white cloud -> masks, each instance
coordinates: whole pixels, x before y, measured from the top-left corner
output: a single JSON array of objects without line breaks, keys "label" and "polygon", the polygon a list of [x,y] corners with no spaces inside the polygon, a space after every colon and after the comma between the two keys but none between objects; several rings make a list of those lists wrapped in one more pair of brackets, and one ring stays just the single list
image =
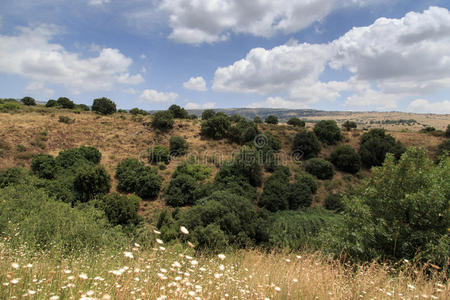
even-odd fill
[{"label": "white cloud", "polygon": [[148,57],[144,54],[141,54],[140,57],[141,59],[145,59]]},{"label": "white cloud", "polygon": [[211,109],[216,107],[216,103],[212,102],[208,102],[203,104],[199,104],[194,102],[188,102],[184,107],[187,109]]},{"label": "white cloud", "polygon": [[206,83],[202,76],[198,76],[200,77],[191,77],[188,81],[183,83],[183,86],[187,89],[198,91],[205,91],[207,90],[206,85]]},{"label": "white cloud", "polygon": [[91,5],[97,6],[110,3],[110,0],[88,0],[88,4]]},{"label": "white cloud", "polygon": [[136,89],[132,88],[126,88],[128,89],[124,89],[123,92],[127,94],[131,94],[133,95],[138,94],[138,91]]},{"label": "white cloud", "polygon": [[125,56],[117,49],[104,48],[99,51],[98,55],[94,57],[82,58],[80,54],[67,51],[62,45],[49,42],[62,31],[58,27],[49,25],[43,25],[33,28],[20,27],[17,35],[12,36],[0,35],[0,72],[17,75],[32,79],[37,82],[57,84],[62,84],[73,92],[109,90],[118,82],[127,78],[134,83],[140,80],[138,75],[128,75],[128,68],[132,63],[132,59]]},{"label": "white cloud", "polygon": [[[290,106],[293,102],[299,107],[322,100],[334,100],[350,93],[344,105],[352,107],[375,107],[379,109],[395,109],[399,100],[406,97],[430,94],[450,85],[450,12],[445,8],[431,7],[422,13],[411,12],[398,19],[379,18],[371,26],[354,28],[341,37],[327,44],[300,44],[291,41],[284,45],[269,50],[258,48],[250,50],[246,57],[226,67],[221,67],[216,70],[212,87],[216,91],[263,94],[286,93],[288,104],[274,98],[263,103],[273,105],[277,103],[284,106]],[[321,82],[320,77],[327,64],[336,69],[342,68],[352,73],[352,77],[346,81]]]},{"label": "white cloud", "polygon": [[37,95],[47,96],[51,96],[54,94],[54,90],[45,87],[44,83],[40,82],[33,81],[26,86],[25,90],[26,92],[34,95],[39,94]]},{"label": "white cloud", "polygon": [[144,82],[145,81],[141,74],[131,75],[128,73],[122,73],[124,74],[120,74],[117,78],[117,82],[124,84],[137,85]]},{"label": "white cloud", "polygon": [[423,99],[419,99],[412,101],[409,105],[407,109],[410,112],[427,113],[446,114],[450,114],[450,101],[435,102],[431,103],[427,100]]},{"label": "white cloud", "polygon": [[178,98],[178,94],[171,92],[168,93],[160,92],[150,89],[145,89],[140,96],[140,100],[153,103],[168,102],[173,102]]}]

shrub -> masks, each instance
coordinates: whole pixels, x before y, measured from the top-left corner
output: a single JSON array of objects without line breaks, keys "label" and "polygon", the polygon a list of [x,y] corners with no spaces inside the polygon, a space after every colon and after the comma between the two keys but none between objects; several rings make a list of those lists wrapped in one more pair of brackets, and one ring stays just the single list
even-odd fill
[{"label": "shrub", "polygon": [[0,104],[0,112],[12,112],[16,111],[20,109],[20,105],[18,103],[14,102],[7,102],[3,104]]},{"label": "shrub", "polygon": [[148,115],[149,113],[147,111],[139,109],[140,108],[134,108],[130,110],[129,113],[131,113],[131,114],[136,116],[136,115],[140,114],[141,115]]},{"label": "shrub", "polygon": [[317,137],[313,132],[302,130],[294,137],[293,146],[293,150],[292,148],[293,153],[296,153],[302,156],[303,159],[307,159],[315,157],[320,153],[321,147],[319,141]]},{"label": "shrub", "polygon": [[148,168],[143,174],[138,174],[136,185],[136,194],[140,197],[144,199],[153,199],[157,197],[161,188],[162,184],[162,178],[154,171],[149,172]]},{"label": "shrub", "polygon": [[355,122],[351,121],[348,121],[348,120],[342,124],[342,127],[347,131],[351,131],[351,129],[353,129],[357,128],[357,124]]},{"label": "shrub", "polygon": [[154,147],[149,151],[149,162],[153,164],[156,164],[160,162],[163,162],[167,164],[169,163],[171,159],[170,155],[170,151],[168,147],[160,145],[158,145]]},{"label": "shrub", "polygon": [[69,124],[71,124],[75,122],[75,120],[70,118],[71,117],[65,116],[59,116],[59,117],[58,121],[62,123]]},{"label": "shrub", "polygon": [[317,177],[317,178],[325,180],[326,179],[330,179],[332,178],[334,174],[333,165],[329,162],[325,160],[318,158],[313,158],[305,162],[305,170],[309,173]]},{"label": "shrub", "polygon": [[179,119],[188,119],[189,117],[189,115],[187,111],[183,108],[175,104],[172,104],[168,109],[168,111],[172,113],[173,117]]},{"label": "shrub", "polygon": [[168,188],[165,194],[166,198],[166,204],[175,207],[191,205],[195,203],[194,195],[194,191],[197,187],[197,183],[195,179],[191,176],[185,174],[181,174],[171,180]]},{"label": "shrub", "polygon": [[387,135],[384,129],[371,129],[369,132],[365,133],[361,136],[359,154],[361,158],[361,162],[368,167],[376,166],[380,166],[383,162],[387,153],[392,153],[398,159],[405,150],[402,144],[394,139],[391,135]]},{"label": "shrub", "polygon": [[228,138],[233,142],[240,144],[244,144],[247,142],[253,142],[256,136],[260,133],[258,129],[256,124],[254,122],[248,121],[245,119],[241,119],[234,125],[229,128],[228,133]]},{"label": "shrub", "polygon": [[285,210],[289,208],[288,195],[289,182],[286,176],[278,176],[273,174],[265,182],[263,191],[260,198],[258,202],[258,206],[266,209],[272,212],[280,211],[281,210]]},{"label": "shrub", "polygon": [[141,217],[138,214],[139,205],[141,200],[140,198],[134,195],[129,196],[121,195],[117,193],[112,193],[114,194],[106,195],[97,200],[95,204],[96,207],[104,211],[106,216],[111,224],[116,225],[120,225],[124,226],[131,225],[137,225],[141,221]]},{"label": "shrub", "polygon": [[226,137],[230,128],[230,122],[228,117],[224,115],[216,115],[216,116],[209,118],[202,122],[201,129],[201,134],[206,137],[218,140]]},{"label": "shrub", "polygon": [[203,165],[185,162],[178,165],[172,176],[172,178],[174,178],[180,175],[185,174],[191,176],[197,180],[198,181],[202,181],[208,178],[211,174],[211,168]]},{"label": "shrub", "polygon": [[217,113],[213,110],[211,109],[207,109],[202,112],[202,120],[207,120],[215,116],[216,114]]},{"label": "shrub", "polygon": [[102,154],[101,153],[97,148],[90,146],[82,146],[78,148],[78,150],[85,159],[90,162],[94,164],[98,164],[100,163]]},{"label": "shrub", "polygon": [[325,198],[325,208],[329,210],[340,211],[342,211],[344,208],[343,197],[341,194],[331,193]]},{"label": "shrub", "polygon": [[449,156],[450,154],[450,140],[446,140],[444,141],[438,145],[438,156],[442,156],[445,155]]},{"label": "shrub", "polygon": [[104,98],[98,98],[93,100],[92,109],[92,111],[105,115],[109,115],[115,113],[116,111],[116,105],[114,102],[107,98],[103,97]]},{"label": "shrub", "polygon": [[317,192],[318,188],[318,182],[317,178],[312,175],[308,173],[305,172],[295,178],[297,182],[306,184],[310,189],[312,193],[313,194],[315,194]]},{"label": "shrub", "polygon": [[82,111],[90,111],[90,110],[89,106],[88,106],[84,104],[79,104],[75,106]]},{"label": "shrub", "polygon": [[74,149],[70,149],[63,151],[59,152],[58,156],[55,158],[56,164],[60,167],[64,169],[69,168],[75,165],[75,164],[79,164],[85,162],[86,162],[86,160],[82,153],[76,148],[72,148]]},{"label": "shrub", "polygon": [[311,206],[312,200],[312,192],[310,187],[305,183],[296,181],[297,182],[289,184],[287,191],[287,198],[290,211],[291,210],[296,210],[300,208],[303,208]]},{"label": "shrub", "polygon": [[77,253],[82,249],[87,250],[99,250],[107,247],[111,249],[119,249],[127,245],[127,237],[117,228],[113,228],[105,217],[103,212],[92,207],[73,208],[71,204],[56,201],[47,194],[45,190],[25,185],[0,190],[0,231],[7,236],[15,236],[11,241],[11,246],[15,248],[22,247],[41,250],[49,250],[54,247],[57,251],[64,251],[64,254]]},{"label": "shrub", "polygon": [[57,106],[59,106],[63,108],[72,109],[76,108],[75,107],[75,103],[69,99],[65,97],[60,97],[56,102]]},{"label": "shrub", "polygon": [[266,117],[265,122],[265,123],[270,124],[276,124],[274,125],[278,124],[278,117],[273,115],[270,115]]},{"label": "shrub", "polygon": [[94,198],[98,195],[102,195],[108,193],[111,187],[111,180],[109,175],[106,171],[102,166],[85,165],[77,170],[74,181],[74,188],[78,195],[79,200],[82,202],[86,202]]},{"label": "shrub", "polygon": [[450,138],[450,123],[447,127],[447,128],[445,132],[445,136],[448,138]]},{"label": "shrub", "polygon": [[187,142],[183,137],[177,136],[173,136],[169,139],[170,149],[170,154],[174,156],[183,155],[187,153],[189,146]]},{"label": "shrub", "polygon": [[235,114],[231,116],[229,117],[231,118],[229,118],[231,122],[237,123],[241,121],[247,121],[246,118],[239,114]]},{"label": "shrub", "polygon": [[260,118],[262,117],[256,116],[255,116],[253,120],[254,123],[258,124],[263,123],[262,119]]},{"label": "shrub", "polygon": [[420,130],[419,132],[424,133],[430,133],[436,131],[436,129],[434,127],[430,126],[426,126],[426,127]]},{"label": "shrub", "polygon": [[24,105],[29,106],[35,106],[36,104],[36,102],[34,98],[30,97],[27,96],[27,97],[22,98],[21,101]]},{"label": "shrub", "polygon": [[333,145],[342,140],[344,138],[343,137],[339,128],[334,120],[320,120],[314,127],[314,132],[320,141],[321,141],[329,145]]},{"label": "shrub", "polygon": [[30,173],[26,168],[22,167],[13,167],[0,172],[0,189],[9,186],[18,185],[22,184],[25,185],[30,181],[29,179],[31,174]]},{"label": "shrub", "polygon": [[262,183],[262,176],[263,178],[262,169],[258,157],[259,153],[256,149],[243,146],[240,152],[231,165],[232,172],[234,172],[234,175],[241,176],[247,179],[249,183],[253,186],[260,186]]},{"label": "shrub", "polygon": [[300,118],[293,117],[288,120],[287,124],[295,127],[305,127],[305,121],[298,119]]},{"label": "shrub", "polygon": [[360,170],[361,166],[360,158],[357,152],[353,148],[348,145],[339,146],[331,153],[330,160],[336,167],[338,169],[342,171],[351,173],[355,174]]},{"label": "shrub", "polygon": [[48,107],[56,107],[57,105],[57,101],[52,99],[49,99],[46,104],[45,106]]},{"label": "shrub", "polygon": [[325,234],[324,239],[331,250],[337,255],[342,255],[342,250],[349,257],[360,260],[387,259],[399,260],[406,259],[412,259],[437,265],[445,269],[448,263],[448,247],[440,248],[441,242],[448,238],[448,229],[450,225],[450,202],[448,201],[450,193],[450,158],[443,159],[440,164],[436,165],[429,159],[425,149],[408,148],[397,163],[393,154],[388,154],[382,167],[372,168],[372,174],[349,199],[345,199],[345,222],[340,226],[329,230],[330,234]]},{"label": "shrub", "polygon": [[153,114],[152,123],[151,123],[153,128],[165,131],[165,130],[169,130],[173,128],[173,126],[174,122],[172,113],[168,111],[159,111]]},{"label": "shrub", "polygon": [[35,175],[36,175],[41,178],[49,179],[53,179],[56,171],[57,170],[57,166],[55,160],[52,156],[44,154],[40,154],[36,156],[32,160],[31,164],[31,168]]}]

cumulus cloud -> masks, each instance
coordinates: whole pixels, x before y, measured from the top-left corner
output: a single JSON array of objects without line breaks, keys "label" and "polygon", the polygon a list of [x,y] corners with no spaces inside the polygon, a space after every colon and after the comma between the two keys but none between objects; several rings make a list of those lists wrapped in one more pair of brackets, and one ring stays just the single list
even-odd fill
[{"label": "cumulus cloud", "polygon": [[40,82],[33,81],[28,84],[25,89],[26,92],[34,95],[36,94],[44,96],[51,96],[54,94],[54,90],[53,90],[49,88],[45,87],[44,83]]},{"label": "cumulus cloud", "polygon": [[99,51],[98,55],[94,57],[82,58],[80,54],[67,51],[62,45],[50,42],[54,37],[61,33],[60,28],[50,25],[43,25],[33,28],[20,27],[17,35],[10,36],[0,35],[0,72],[10,74],[19,75],[43,83],[62,84],[73,92],[104,90],[110,90],[116,83],[135,84],[143,79],[138,75],[129,75],[128,68],[132,63],[132,59],[125,56],[118,49],[104,48]]},{"label": "cumulus cloud", "polygon": [[173,102],[178,98],[178,94],[171,92],[167,93],[161,92],[151,89],[147,89],[142,92],[142,93],[139,98],[141,100],[147,102],[154,103],[169,102]]},{"label": "cumulus cloud", "polygon": [[450,101],[434,102],[432,102],[432,103],[427,100],[423,99],[419,99],[412,101],[409,105],[407,109],[410,112],[428,113],[445,114],[450,114]]},{"label": "cumulus cloud", "polygon": [[110,3],[110,0],[88,0],[88,4],[91,5],[97,6]]},{"label": "cumulus cloud", "polygon": [[[252,49],[245,57],[229,66],[216,69],[212,88],[217,91],[264,94],[287,93],[287,103],[269,98],[266,102],[271,105],[277,103],[284,106],[294,103],[299,107],[322,100],[333,100],[344,95],[346,99],[345,105],[349,107],[374,107],[378,109],[396,109],[398,100],[408,96],[429,94],[450,85],[450,13],[447,8],[431,7],[422,13],[411,12],[398,19],[379,18],[371,26],[354,28],[339,38],[327,44],[300,44],[293,42],[267,50],[260,48]],[[327,65],[335,69],[344,69],[352,74],[349,80],[341,82],[321,82],[320,77]],[[345,92],[351,93],[347,97]]]},{"label": "cumulus cloud", "polygon": [[253,102],[246,107],[251,108],[280,108],[293,109],[300,108],[298,103],[291,101],[285,100],[284,98],[280,97],[270,97],[265,100],[266,101],[258,102]]},{"label": "cumulus cloud", "polygon": [[198,91],[205,91],[207,90],[206,85],[206,83],[203,77],[199,76],[200,77],[191,77],[188,81],[183,83],[183,86],[187,89]]},{"label": "cumulus cloud", "polygon": [[200,104],[193,102],[188,102],[185,106],[186,109],[211,109],[216,107],[216,103],[212,102],[208,102],[206,103]]}]

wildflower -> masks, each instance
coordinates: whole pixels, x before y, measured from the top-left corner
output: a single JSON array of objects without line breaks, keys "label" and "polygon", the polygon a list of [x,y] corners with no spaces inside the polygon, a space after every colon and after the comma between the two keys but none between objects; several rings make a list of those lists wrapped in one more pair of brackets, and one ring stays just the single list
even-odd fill
[{"label": "wildflower", "polygon": [[161,246],[158,248],[162,251],[165,251],[166,249],[166,248]]},{"label": "wildflower", "polygon": [[155,234],[159,235],[162,233],[160,231],[154,230],[153,231]]},{"label": "wildflower", "polygon": [[28,290],[28,294],[30,295],[34,295],[36,292],[37,291],[32,290]]},{"label": "wildflower", "polygon": [[195,247],[193,243],[192,245],[192,243],[188,241],[187,243],[189,247],[194,248]]},{"label": "wildflower", "polygon": [[65,269],[64,272],[66,274],[70,274],[71,272],[71,270]]},{"label": "wildflower", "polygon": [[124,252],[124,256],[128,258],[133,259],[134,257],[132,253],[130,252]]},{"label": "wildflower", "polygon": [[140,244],[136,243],[134,243],[134,246],[138,248],[140,247]]},{"label": "wildflower", "polygon": [[188,294],[192,297],[196,296],[195,295],[195,292],[193,291],[189,291]]},{"label": "wildflower", "polygon": [[88,279],[88,277],[85,273],[81,273],[79,276],[79,278],[84,280]]},{"label": "wildflower", "polygon": [[222,260],[223,260],[227,257],[223,254],[218,254],[218,258]]},{"label": "wildflower", "polygon": [[102,296],[102,300],[110,300],[111,298],[112,297],[108,294],[106,294]]},{"label": "wildflower", "polygon": [[159,244],[163,244],[163,241],[160,239],[156,239],[156,242]]},{"label": "wildflower", "polygon": [[281,290],[281,288],[277,286],[276,285],[274,289],[276,290],[274,291],[280,292]]},{"label": "wildflower", "polygon": [[223,271],[224,271],[225,268],[223,264],[222,263],[219,267],[220,270]]},{"label": "wildflower", "polygon": [[188,233],[189,235],[189,232],[187,228],[183,226],[180,226],[180,230],[182,233],[187,235]]},{"label": "wildflower", "polygon": [[175,261],[172,265],[172,267],[177,268],[181,268],[181,264],[177,261]]},{"label": "wildflower", "polygon": [[12,268],[17,269],[19,268],[19,264],[17,263],[12,263],[11,266]]},{"label": "wildflower", "polygon": [[87,292],[86,295],[90,297],[90,296],[94,295],[94,291],[91,290]]},{"label": "wildflower", "polygon": [[29,264],[26,265],[27,268],[32,268],[33,265],[29,263]]},{"label": "wildflower", "polygon": [[15,278],[10,281],[12,285],[13,284],[17,284],[18,283],[20,279],[19,278]]},{"label": "wildflower", "polygon": [[52,296],[48,299],[51,300],[59,300],[60,298],[60,297],[55,295],[53,296]]}]

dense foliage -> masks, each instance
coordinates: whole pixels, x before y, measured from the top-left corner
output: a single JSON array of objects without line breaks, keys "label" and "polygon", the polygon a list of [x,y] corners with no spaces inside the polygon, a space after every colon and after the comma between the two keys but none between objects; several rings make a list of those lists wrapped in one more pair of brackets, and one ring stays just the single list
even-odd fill
[{"label": "dense foliage", "polygon": [[66,97],[60,97],[56,102],[56,106],[58,106],[62,108],[71,109],[75,108],[75,103],[73,101]]},{"label": "dense foliage", "polygon": [[266,117],[265,122],[265,123],[270,124],[274,124],[274,125],[278,124],[279,120],[278,122],[278,117],[274,115],[270,115]]},{"label": "dense foliage", "polygon": [[81,202],[86,202],[94,198],[99,195],[103,195],[109,193],[111,186],[111,179],[109,175],[106,171],[102,166],[89,165],[85,165],[77,170],[74,181],[74,190],[78,193],[78,197]]},{"label": "dense foliage", "polygon": [[216,114],[217,113],[213,110],[211,109],[207,109],[202,112],[202,117],[201,115],[202,120],[207,120],[215,116]]},{"label": "dense foliage", "polygon": [[330,155],[330,161],[335,165],[337,169],[342,171],[352,173],[356,173],[360,170],[361,166],[360,157],[358,153],[349,145],[341,145],[336,148]]},{"label": "dense foliage", "polygon": [[21,101],[24,105],[29,106],[35,106],[36,104],[36,100],[34,98],[26,96],[27,97],[22,98]]},{"label": "dense foliage", "polygon": [[189,117],[189,115],[187,111],[183,108],[175,104],[172,104],[168,109],[168,111],[172,113],[173,117],[179,119],[188,119]]},{"label": "dense foliage", "polygon": [[292,150],[294,154],[298,154],[301,158],[306,159],[312,158],[317,156],[320,152],[321,148],[320,143],[315,133],[310,131],[302,130],[294,137],[293,146]]},{"label": "dense foliage", "polygon": [[187,142],[183,137],[177,136],[173,136],[169,138],[170,150],[170,154],[173,156],[177,156],[186,154],[188,150],[189,146]]},{"label": "dense foliage", "polygon": [[124,226],[131,225],[137,225],[141,221],[141,217],[138,214],[139,204],[141,199],[135,195],[128,196],[115,193],[113,193],[99,198],[94,203],[95,207],[99,208],[104,211],[107,218],[112,225],[120,225]]},{"label": "dense foliage", "polygon": [[172,129],[173,127],[174,122],[172,113],[168,111],[159,111],[155,113],[154,113],[152,117],[152,122],[151,124],[153,128],[158,129],[164,131]]},{"label": "dense foliage", "polygon": [[98,98],[93,100],[92,109],[92,111],[105,115],[109,115],[114,113],[117,111],[116,106],[116,104],[111,100],[107,98],[103,97],[102,98]]},{"label": "dense foliage", "polygon": [[380,166],[383,162],[385,158],[387,153],[392,153],[398,159],[405,150],[403,146],[400,142],[395,140],[391,135],[385,133],[385,129],[372,129],[366,133],[361,136],[359,153],[362,162],[365,166],[369,167],[376,166]]},{"label": "dense foliage", "polygon": [[344,138],[343,137],[339,128],[337,124],[334,120],[320,120],[314,127],[314,132],[320,141],[321,141],[329,145],[333,145],[342,140]]},{"label": "dense foliage", "polygon": [[175,207],[181,206],[192,205],[195,203],[194,192],[197,187],[197,182],[194,177],[190,176],[186,174],[182,174],[177,176],[171,180],[169,185],[165,194],[166,200],[166,204]]},{"label": "dense foliage", "polygon": [[295,127],[305,127],[305,121],[302,120],[298,118],[294,117],[288,120],[287,124]]},{"label": "dense foliage", "polygon": [[40,154],[36,156],[32,160],[31,164],[31,168],[35,175],[36,175],[41,178],[49,179],[53,179],[54,178],[57,167],[55,160],[52,156],[44,154]]},{"label": "dense foliage", "polygon": [[305,170],[309,173],[317,177],[317,178],[325,180],[326,179],[330,179],[333,177],[334,173],[333,165],[329,162],[325,160],[318,158],[312,158],[305,162]]},{"label": "dense foliage", "polygon": [[443,159],[438,166],[429,159],[424,149],[410,148],[403,154],[398,162],[393,154],[388,154],[382,167],[372,168],[372,176],[366,179],[359,191],[349,198],[345,199],[345,222],[340,226],[329,230],[334,234],[326,234],[325,240],[332,251],[338,256],[343,252],[355,259],[370,260],[376,258],[400,260],[401,259],[415,259],[430,262],[444,268],[448,263],[450,251],[450,238],[448,230],[450,226],[450,158]]},{"label": "dense foliage", "polygon": [[163,162],[167,164],[170,162],[171,158],[170,154],[170,150],[167,146],[158,145],[149,150],[149,162],[153,164],[160,163],[158,162]]},{"label": "dense foliage", "polygon": [[218,140],[227,137],[227,135],[231,125],[231,123],[229,119],[226,115],[222,114],[216,114],[216,115],[208,118],[202,122],[201,129],[201,134],[206,137]]},{"label": "dense foliage", "polygon": [[351,129],[353,129],[357,128],[357,124],[355,122],[351,121],[348,121],[348,120],[342,124],[342,127],[347,131],[351,131]]}]

